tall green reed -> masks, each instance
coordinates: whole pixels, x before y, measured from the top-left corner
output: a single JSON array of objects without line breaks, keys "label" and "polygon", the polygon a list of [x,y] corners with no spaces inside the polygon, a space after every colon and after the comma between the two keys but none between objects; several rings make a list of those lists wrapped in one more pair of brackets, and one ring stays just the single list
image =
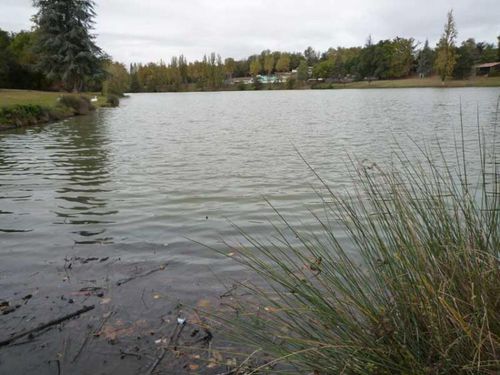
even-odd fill
[{"label": "tall green reed", "polygon": [[[478,120],[477,152],[479,157],[473,166],[468,160],[462,123],[460,142],[455,142],[456,157],[452,164],[440,145],[436,156],[423,146],[419,148],[420,158],[409,157],[403,148],[396,150],[396,161],[387,167],[349,159],[355,188],[342,194],[332,190],[311,165],[304,161],[319,182],[318,194],[325,208],[324,216],[314,214],[321,232],[304,232],[275,210],[282,225],[274,225],[276,237],[264,241],[239,229],[247,245],[233,246],[234,258],[260,276],[266,285],[244,284],[252,297],[239,299],[241,313],[235,317],[217,316],[240,342],[270,354],[274,360],[244,373],[277,372],[271,365],[284,362],[283,372],[328,374],[497,374],[500,370],[500,179],[495,130],[486,137],[480,129]],[[348,246],[342,238],[348,236]]]}]

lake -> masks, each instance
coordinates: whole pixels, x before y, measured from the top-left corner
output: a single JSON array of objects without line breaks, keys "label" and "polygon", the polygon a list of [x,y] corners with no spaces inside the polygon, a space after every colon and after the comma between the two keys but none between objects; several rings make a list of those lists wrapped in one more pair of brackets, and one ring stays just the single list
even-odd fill
[{"label": "lake", "polygon": [[[436,151],[439,143],[451,161],[456,157],[452,139],[460,134],[461,107],[468,161],[478,160],[473,144],[477,137],[477,114],[481,129],[490,132],[498,121],[496,114],[500,92],[499,88],[465,88],[461,89],[408,89],[135,94],[123,100],[119,109],[103,109],[94,114],[45,126],[0,132],[0,287],[0,299],[10,299],[16,293],[27,293],[35,285],[49,295],[58,296],[60,283],[74,281],[66,290],[90,283],[99,284],[103,267],[78,276],[76,264],[87,264],[85,257],[96,257],[105,262],[108,258],[121,262],[126,270],[158,262],[169,263],[165,276],[144,283],[144,290],[164,287],[164,293],[177,300],[196,299],[215,290],[221,282],[240,277],[241,267],[201,244],[225,250],[224,241],[236,243],[241,237],[232,224],[237,224],[251,235],[265,238],[273,235],[269,221],[276,221],[276,216],[265,200],[271,201],[286,217],[306,230],[318,229],[309,211],[322,213],[322,205],[313,188],[318,182],[297,152],[340,194],[351,187],[351,180],[345,166],[350,156],[366,162],[390,162],[399,146],[411,157],[417,153],[414,141]],[[137,304],[138,295],[125,295],[123,303]],[[67,275],[71,261],[76,276]]]},{"label": "lake", "polygon": [[476,107],[478,105],[482,127],[493,122],[500,89],[432,89],[289,91],[157,94],[137,94],[123,100],[121,107],[47,126],[0,133],[0,222],[1,256],[14,255],[20,263],[27,261],[31,264],[59,257],[70,247],[100,246],[104,255],[108,246],[137,246],[138,255],[144,246],[151,246],[192,263],[210,263],[213,254],[205,251],[183,254],[183,246],[193,247],[192,239],[212,246],[235,233],[229,222],[236,222],[252,234],[266,234],[273,215],[264,198],[271,200],[288,218],[307,220],[307,211],[319,201],[310,186],[316,182],[296,150],[338,191],[345,189],[350,183],[344,164],[348,155],[372,161],[389,158],[397,142],[404,148],[411,145],[411,140],[431,142],[437,137],[445,143],[451,140],[460,123],[460,100],[462,104],[464,124],[473,139],[476,133]]}]

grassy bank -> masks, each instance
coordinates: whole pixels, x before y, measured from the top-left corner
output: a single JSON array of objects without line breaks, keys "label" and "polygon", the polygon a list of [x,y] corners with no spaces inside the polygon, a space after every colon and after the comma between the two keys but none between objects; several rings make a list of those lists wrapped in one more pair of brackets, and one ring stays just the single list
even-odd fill
[{"label": "grassy bank", "polygon": [[[37,105],[49,108],[57,106],[57,99],[61,97],[65,93],[57,92],[34,91],[28,90],[16,90],[0,89],[0,108],[10,107],[17,105]],[[97,106],[103,106],[106,102],[106,98],[98,93],[84,93],[85,96],[90,97],[97,96],[98,99]]]},{"label": "grassy bank", "polygon": [[[67,94],[56,92],[26,91],[28,90],[8,90],[0,89],[0,130],[8,129],[46,123],[53,121],[57,121],[77,115],[85,115],[99,107],[108,105],[108,99],[95,93],[87,93],[79,95]],[[96,95],[99,100],[91,103],[90,99]]]},{"label": "grassy bank", "polygon": [[331,84],[318,84],[313,86],[312,88],[323,89],[339,89],[344,88],[348,89],[377,88],[433,88],[468,87],[500,87],[500,77],[478,77],[473,79],[463,80],[451,80],[447,81],[443,84],[441,80],[437,77],[433,77],[424,79],[416,78],[412,78],[396,80],[383,80],[368,82],[366,81],[354,82],[343,84],[339,84],[335,83]]},{"label": "grassy bank", "polygon": [[[420,160],[407,159],[404,149],[397,152],[394,164],[382,166],[365,161],[352,163],[354,189],[344,192],[332,191],[314,171],[319,183],[318,192],[325,206],[325,218],[316,217],[323,233],[309,232],[279,216],[281,223],[275,223],[276,235],[268,241],[250,236],[241,230],[246,242],[231,249],[231,257],[261,276],[270,286],[264,288],[246,283],[241,285],[252,297],[240,297],[236,317],[219,316],[216,320],[229,328],[238,342],[245,341],[254,352],[269,353],[274,359],[253,366],[245,373],[372,374],[428,375],[449,374],[498,374],[500,370],[500,177],[495,135],[479,136],[476,151],[481,158],[472,166],[463,143],[455,144],[457,160],[445,160],[440,149],[431,152],[422,147]],[[284,363],[290,372],[275,368],[277,363]]]}]

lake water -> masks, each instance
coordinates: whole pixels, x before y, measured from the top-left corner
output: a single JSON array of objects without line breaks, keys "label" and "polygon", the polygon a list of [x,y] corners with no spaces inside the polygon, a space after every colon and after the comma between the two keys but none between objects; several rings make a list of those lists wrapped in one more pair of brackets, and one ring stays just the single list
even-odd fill
[{"label": "lake water", "polygon": [[[319,228],[309,211],[321,214],[323,207],[313,188],[319,184],[298,153],[340,194],[352,187],[346,164],[349,155],[366,163],[390,163],[394,151],[400,146],[412,159],[417,152],[414,141],[438,152],[438,142],[451,165],[455,159],[454,137],[460,135],[460,107],[462,111],[467,159],[472,165],[477,159],[477,114],[480,128],[488,135],[498,124],[497,109],[500,89],[414,89],[240,92],[163,94],[137,94],[123,100],[120,108],[100,110],[94,114],[58,123],[0,133],[0,301],[10,301],[17,311],[0,318],[3,337],[93,303],[95,310],[24,345],[4,347],[0,352],[0,373],[51,374],[60,372],[84,374],[104,373],[143,374],[153,360],[148,355],[157,351],[156,339],[171,336],[179,317],[187,317],[186,341],[193,340],[195,319],[178,302],[217,308],[230,300],[230,294],[224,293],[234,280],[245,280],[249,276],[235,262],[198,243],[225,250],[224,240],[234,243],[242,239],[231,223],[236,223],[252,236],[272,237],[270,221],[278,221],[265,199],[271,201],[290,221],[311,232]],[[176,358],[164,359],[165,373],[180,373]],[[143,360],[120,355],[119,348],[147,353]],[[113,314],[99,338],[95,338],[91,330],[103,325],[105,314]],[[224,335],[214,332],[215,344]],[[138,277],[126,284],[120,282],[132,276]],[[160,264],[168,264],[153,274]],[[116,331],[118,345],[112,340]]]},{"label": "lake water", "polygon": [[[0,258],[15,258],[19,264],[32,264],[62,257],[70,249],[92,247],[105,255],[109,248],[123,249],[123,256],[137,257],[146,248],[190,264],[212,264],[215,254],[194,244],[192,239],[211,246],[236,235],[230,222],[236,222],[251,234],[265,235],[270,232],[268,221],[275,217],[263,198],[269,199],[290,219],[313,225],[307,210],[321,207],[311,186],[317,182],[298,155],[297,150],[338,191],[348,188],[350,183],[344,165],[347,154],[370,160],[388,160],[396,142],[409,151],[413,140],[431,143],[437,138],[450,145],[460,123],[460,101],[462,106],[466,137],[475,138],[477,108],[482,128],[493,126],[500,89],[471,88],[467,89],[412,89],[248,92],[154,94],[137,94],[123,100],[120,109],[104,109],[93,115],[46,126],[0,133]],[[0,260],[0,269],[8,263]],[[444,150],[454,155],[451,147]]]}]

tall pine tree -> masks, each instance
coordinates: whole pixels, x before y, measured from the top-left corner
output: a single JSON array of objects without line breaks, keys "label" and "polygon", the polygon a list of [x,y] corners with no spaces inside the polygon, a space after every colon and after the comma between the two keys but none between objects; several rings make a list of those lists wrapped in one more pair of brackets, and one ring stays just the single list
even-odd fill
[{"label": "tall pine tree", "polygon": [[102,66],[103,52],[94,42],[95,37],[91,33],[94,24],[95,10],[95,4],[93,0],[34,0],[32,4],[39,9],[33,19],[38,28],[39,37],[38,48],[41,55],[39,67],[49,79],[60,81],[67,90],[77,92],[82,91],[87,83],[103,78],[104,72]]}]

